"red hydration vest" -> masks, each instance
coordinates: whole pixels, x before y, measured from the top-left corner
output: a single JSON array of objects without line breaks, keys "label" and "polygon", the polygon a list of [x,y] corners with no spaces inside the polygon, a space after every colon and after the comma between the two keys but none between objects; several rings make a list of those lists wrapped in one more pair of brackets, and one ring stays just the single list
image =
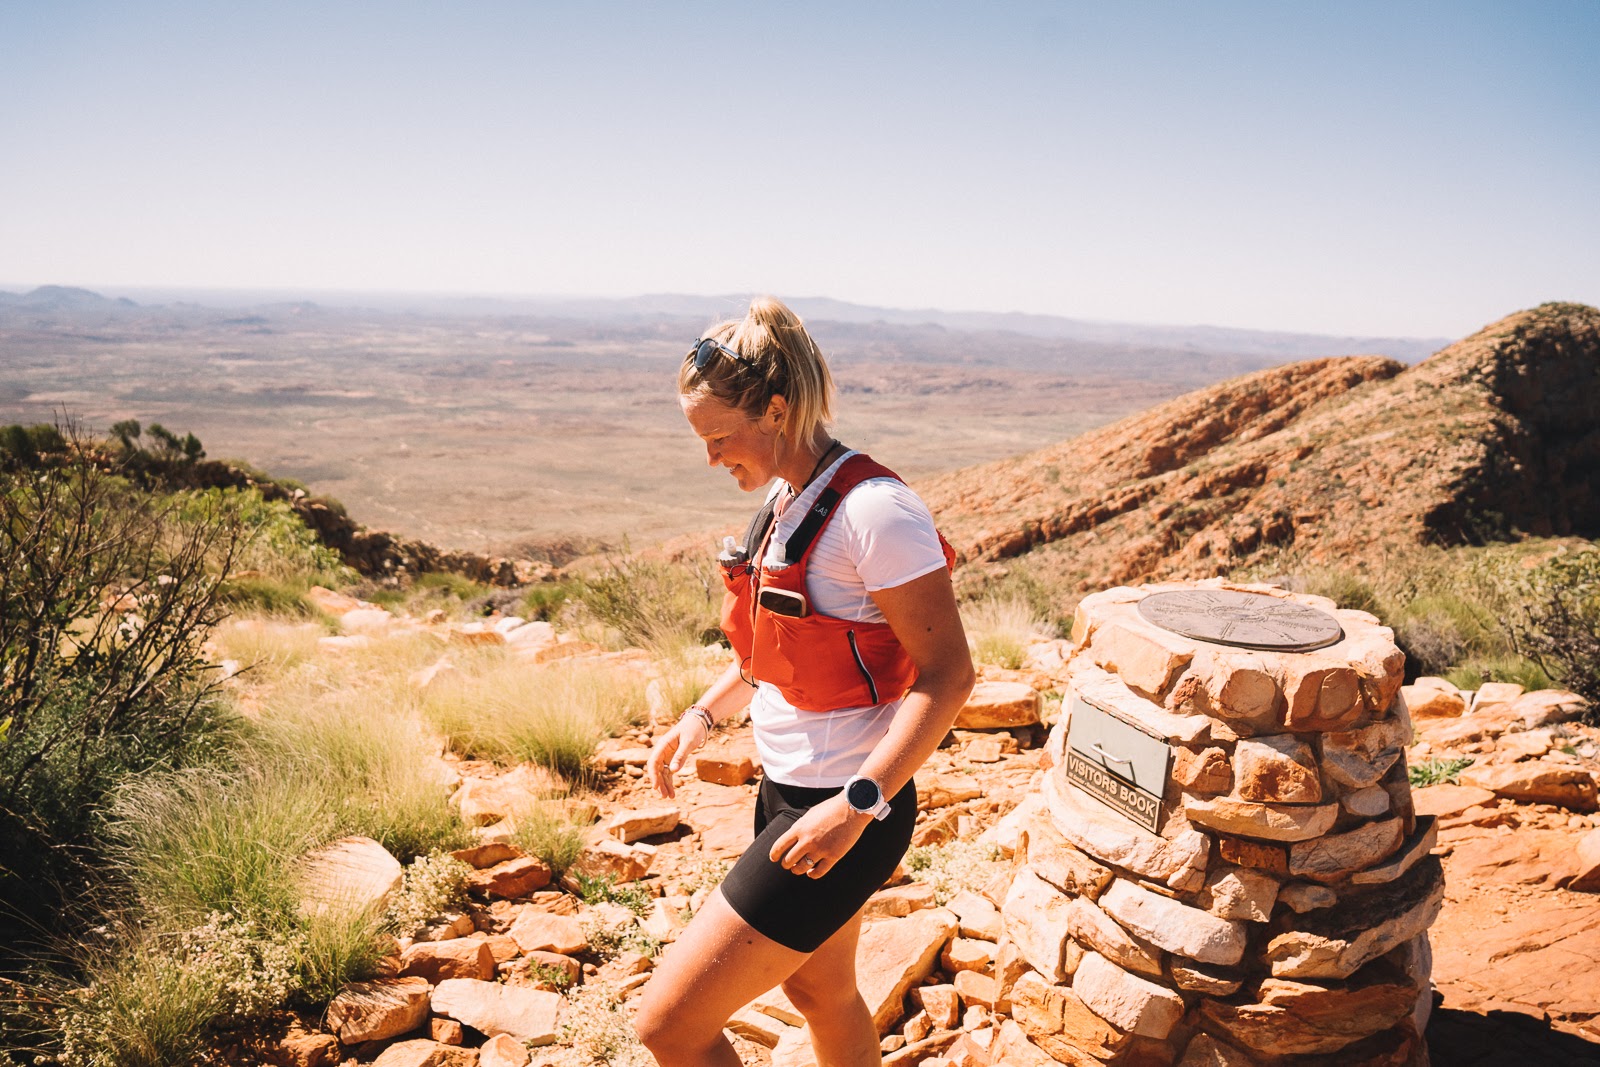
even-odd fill
[{"label": "red hydration vest", "polygon": [[[866,479],[885,477],[901,480],[894,472],[859,453],[842,462],[785,545],[790,565],[774,573],[763,564],[771,531],[770,508],[764,508],[751,525],[746,541],[749,563],[722,570],[727,591],[722,608],[722,626],[748,677],[775,685],[790,704],[803,711],[820,712],[882,704],[901,698],[915,681],[917,669],[888,624],[851,621],[811,612],[799,618],[778,614],[757,602],[762,588],[782,589],[806,596],[805,576],[811,552],[844,496]],[[948,567],[954,568],[955,552],[941,534],[939,538]]]}]

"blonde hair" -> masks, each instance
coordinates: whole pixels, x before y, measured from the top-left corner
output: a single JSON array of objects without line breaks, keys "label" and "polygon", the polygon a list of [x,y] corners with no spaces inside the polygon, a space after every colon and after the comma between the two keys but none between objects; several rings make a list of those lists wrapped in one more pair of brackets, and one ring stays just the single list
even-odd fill
[{"label": "blonde hair", "polygon": [[703,331],[702,337],[717,340],[748,360],[753,367],[722,354],[697,371],[692,352],[683,359],[678,376],[679,395],[695,398],[709,396],[754,418],[764,414],[772,397],[784,396],[789,412],[779,432],[801,443],[808,443],[819,428],[830,425],[833,415],[834,384],[824,355],[799,318],[790,308],[772,296],[754,297],[743,320],[725,320]]}]

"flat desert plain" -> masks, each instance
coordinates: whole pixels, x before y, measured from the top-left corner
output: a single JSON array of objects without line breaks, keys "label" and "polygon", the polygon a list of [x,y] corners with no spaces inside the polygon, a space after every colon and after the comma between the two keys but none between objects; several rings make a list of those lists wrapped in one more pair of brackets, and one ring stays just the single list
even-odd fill
[{"label": "flat desert plain", "polygon": [[[674,385],[679,358],[720,308],[708,300],[704,314],[547,315],[366,310],[297,303],[234,310],[183,305],[141,306],[87,296],[66,307],[0,307],[0,423],[53,421],[65,414],[95,432],[127,417],[199,436],[212,458],[236,458],[340,500],[366,525],[477,552],[562,555],[564,548],[650,543],[738,522],[755,506],[724,471],[711,469],[679,411]],[[832,361],[840,391],[836,433],[911,479],[1040,447],[1200,386],[1282,360],[1269,354],[1116,342],[1049,339],[998,330],[957,330],[935,325],[815,321],[810,326]]]}]

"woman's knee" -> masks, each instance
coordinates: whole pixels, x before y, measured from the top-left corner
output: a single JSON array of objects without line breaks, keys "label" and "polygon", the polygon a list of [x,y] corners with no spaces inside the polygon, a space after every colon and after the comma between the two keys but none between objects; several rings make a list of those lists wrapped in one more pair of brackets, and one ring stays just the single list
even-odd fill
[{"label": "woman's knee", "polygon": [[796,1009],[809,1019],[846,1010],[854,1005],[860,998],[853,974],[828,977],[802,976],[798,974],[782,983],[782,989]]}]

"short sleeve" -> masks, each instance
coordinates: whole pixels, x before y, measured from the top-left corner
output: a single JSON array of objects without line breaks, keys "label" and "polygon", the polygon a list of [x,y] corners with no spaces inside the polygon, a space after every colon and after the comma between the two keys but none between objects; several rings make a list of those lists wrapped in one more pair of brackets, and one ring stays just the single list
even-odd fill
[{"label": "short sleeve", "polygon": [[864,482],[846,495],[841,507],[849,553],[859,576],[869,593],[899,586],[947,565],[931,513],[914,491],[897,479],[879,478]]}]

